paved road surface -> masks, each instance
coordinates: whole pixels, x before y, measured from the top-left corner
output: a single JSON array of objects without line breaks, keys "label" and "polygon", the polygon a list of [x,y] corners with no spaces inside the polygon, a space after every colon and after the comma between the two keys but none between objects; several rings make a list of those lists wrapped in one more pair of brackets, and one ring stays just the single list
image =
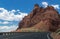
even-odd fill
[{"label": "paved road surface", "polygon": [[11,32],[11,35],[0,35],[0,39],[53,39],[50,37],[50,33],[44,32],[33,33],[29,32],[31,33],[16,33],[12,34]]}]

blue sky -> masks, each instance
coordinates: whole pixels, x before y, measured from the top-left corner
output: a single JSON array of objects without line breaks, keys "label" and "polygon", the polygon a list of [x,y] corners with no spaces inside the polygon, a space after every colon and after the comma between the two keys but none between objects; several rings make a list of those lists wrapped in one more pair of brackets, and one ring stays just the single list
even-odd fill
[{"label": "blue sky", "polygon": [[27,13],[31,11],[34,5],[34,4],[38,3],[41,7],[42,6],[41,3],[42,2],[46,2],[50,5],[52,4],[56,5],[54,4],[59,4],[60,6],[60,0],[0,0],[0,7],[3,7],[8,10],[16,9],[14,10],[18,9],[23,12],[27,12]]},{"label": "blue sky", "polygon": [[0,0],[0,32],[6,32],[4,31],[8,32],[6,31],[16,30],[18,26],[18,23],[25,17],[23,16],[27,16],[33,9],[35,3],[36,5],[36,3],[40,5],[39,6],[47,7],[48,5],[53,6],[60,14],[60,0]]}]

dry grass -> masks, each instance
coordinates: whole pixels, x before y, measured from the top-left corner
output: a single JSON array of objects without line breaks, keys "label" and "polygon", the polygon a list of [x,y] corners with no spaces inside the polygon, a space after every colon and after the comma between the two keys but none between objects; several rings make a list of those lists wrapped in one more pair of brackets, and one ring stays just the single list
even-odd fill
[{"label": "dry grass", "polygon": [[51,36],[53,39],[60,39],[60,35],[56,33],[52,33]]},{"label": "dry grass", "polygon": [[19,30],[21,30],[21,32],[42,32],[38,29],[34,28],[23,28]]},{"label": "dry grass", "polygon": [[17,30],[16,32],[46,32],[44,30],[40,30],[40,29],[33,27],[29,28],[22,28]]}]

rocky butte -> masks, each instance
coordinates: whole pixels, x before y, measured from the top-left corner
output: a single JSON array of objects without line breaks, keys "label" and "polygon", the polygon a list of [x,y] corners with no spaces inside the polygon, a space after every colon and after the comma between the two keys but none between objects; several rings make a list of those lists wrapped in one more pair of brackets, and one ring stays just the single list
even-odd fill
[{"label": "rocky butte", "polygon": [[30,14],[29,15],[24,17],[23,19],[19,24],[19,26],[16,31],[19,32],[21,32],[21,29],[25,29],[23,30],[28,29],[34,29],[32,28],[37,29],[43,31],[51,32],[55,32],[56,30],[60,28],[60,16],[59,12],[55,10],[53,6],[48,6],[45,8],[41,7],[37,4],[35,4],[34,8]]}]

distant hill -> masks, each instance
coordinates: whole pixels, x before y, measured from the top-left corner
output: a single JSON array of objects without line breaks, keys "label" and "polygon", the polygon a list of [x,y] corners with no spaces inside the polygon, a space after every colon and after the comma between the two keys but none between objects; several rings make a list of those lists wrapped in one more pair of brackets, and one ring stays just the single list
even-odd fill
[{"label": "distant hill", "polygon": [[35,4],[34,8],[30,14],[29,15],[24,17],[22,21],[19,23],[19,26],[16,31],[19,32],[23,31],[21,30],[28,31],[28,30],[35,31],[35,30],[42,31],[51,32],[55,32],[56,30],[60,28],[60,16],[59,12],[54,9],[55,8],[51,6],[47,6],[46,8],[41,7],[37,4]]}]

